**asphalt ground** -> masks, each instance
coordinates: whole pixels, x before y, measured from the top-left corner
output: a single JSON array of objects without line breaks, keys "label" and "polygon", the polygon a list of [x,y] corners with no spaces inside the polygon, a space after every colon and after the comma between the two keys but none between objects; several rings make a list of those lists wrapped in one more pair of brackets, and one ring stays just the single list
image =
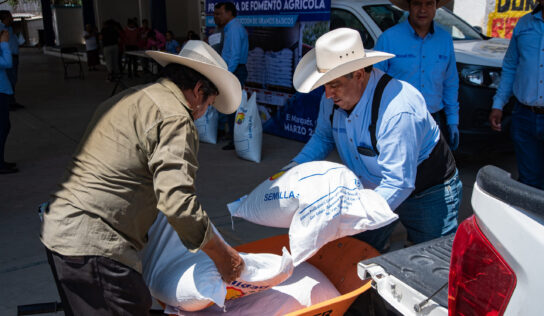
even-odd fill
[{"label": "asphalt ground", "polygon": [[[85,67],[85,79],[64,79],[61,60],[57,57],[46,55],[39,49],[26,48],[21,50],[17,100],[26,107],[10,113],[12,126],[6,148],[6,160],[17,163],[21,172],[0,176],[0,315],[16,315],[17,305],[59,301],[58,296],[42,244],[39,239],[40,223],[36,208],[55,190],[67,164],[93,113],[98,104],[109,97],[114,85],[106,80],[105,71],[87,72]],[[239,159],[233,151],[221,151],[224,142],[214,145],[201,143],[199,154],[200,167],[197,180],[197,188],[199,200],[227,241],[235,245],[287,232],[286,230],[264,227],[238,219],[234,220],[234,231],[226,204],[249,192],[257,185],[290,161],[305,144],[299,142],[265,134],[263,138],[262,162],[255,163]],[[457,162],[464,188],[460,216],[461,220],[471,215],[470,198],[477,171],[483,166],[489,164],[496,165],[516,175],[515,158],[513,153],[495,153],[488,152],[465,157]],[[393,247],[403,247],[404,229],[399,225],[392,239]],[[336,153],[332,153],[327,159],[334,161],[339,161]]]}]

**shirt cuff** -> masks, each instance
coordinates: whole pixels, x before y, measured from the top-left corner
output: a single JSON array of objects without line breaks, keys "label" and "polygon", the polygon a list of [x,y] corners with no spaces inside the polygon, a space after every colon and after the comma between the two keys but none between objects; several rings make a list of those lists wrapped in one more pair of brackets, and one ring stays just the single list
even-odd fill
[{"label": "shirt cuff", "polygon": [[497,109],[502,111],[504,107],[504,104],[500,104],[503,102],[494,102],[492,106],[492,109]]},{"label": "shirt cuff", "polygon": [[208,219],[208,222],[205,234],[203,239],[198,248],[187,249],[191,252],[194,253],[202,249],[207,243],[209,241],[215,236],[215,234],[211,220]]},{"label": "shirt cuff", "polygon": [[453,114],[446,117],[447,126],[448,125],[459,125],[459,115],[457,114]]}]

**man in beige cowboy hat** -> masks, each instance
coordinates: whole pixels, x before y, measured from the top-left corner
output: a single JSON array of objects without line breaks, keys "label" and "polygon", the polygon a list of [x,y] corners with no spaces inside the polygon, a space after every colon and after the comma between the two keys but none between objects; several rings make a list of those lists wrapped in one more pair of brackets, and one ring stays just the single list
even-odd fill
[{"label": "man in beige cowboy hat", "polygon": [[395,78],[406,81],[418,89],[422,94],[429,110],[440,128],[452,150],[456,150],[459,144],[459,109],[458,96],[459,82],[452,36],[445,30],[433,22],[437,9],[446,4],[451,0],[391,0],[391,2],[400,8],[409,12],[408,19],[384,31],[378,40],[374,49],[395,54],[397,58],[378,63],[376,67]]},{"label": "man in beige cowboy hat", "polygon": [[[385,199],[407,229],[409,241],[418,243],[454,232],[457,226],[457,214],[461,198],[461,187],[454,159],[435,122],[426,108],[425,101],[420,92],[408,83],[393,79],[371,65],[391,58],[395,55],[376,51],[366,52],[359,34],[356,30],[341,28],[326,33],[317,40],[315,47],[302,58],[295,71],[293,82],[296,90],[306,93],[324,84],[325,90],[321,102],[316,129],[308,143],[293,160],[293,164],[325,159],[329,152],[336,148],[342,160],[359,178],[365,188],[372,188]],[[378,250],[383,251],[396,222],[377,230],[364,232],[356,237],[368,242]]]},{"label": "man in beige cowboy hat", "polygon": [[235,76],[228,71],[226,63],[209,45],[201,41],[189,41],[178,56],[153,50],[146,53],[164,67],[159,80],[152,84],[129,89],[107,100],[99,106],[67,169],[66,175],[58,190],[54,194],[44,215],[41,235],[63,304],[66,315],[147,315],[151,306],[151,297],[141,275],[142,268],[138,253],[146,243],[148,230],[153,223],[159,211],[164,213],[186,247],[192,251],[203,250],[214,262],[223,279],[228,283],[239,277],[244,263],[238,253],[215,234],[210,220],[197,199],[195,191],[195,178],[198,165],[197,156],[199,140],[194,121],[204,114],[210,103],[222,113],[233,113],[241,102],[241,86]]}]

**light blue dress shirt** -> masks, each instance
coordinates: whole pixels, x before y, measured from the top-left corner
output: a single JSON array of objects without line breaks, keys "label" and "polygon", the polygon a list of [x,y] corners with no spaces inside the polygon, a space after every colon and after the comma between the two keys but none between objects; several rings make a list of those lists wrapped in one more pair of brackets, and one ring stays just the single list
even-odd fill
[{"label": "light blue dress shirt", "polygon": [[180,47],[180,44],[175,40],[170,40],[172,41],[167,41],[165,47],[167,52],[174,54],[178,54],[177,49],[177,47]]},{"label": "light blue dress shirt", "polygon": [[542,11],[535,12],[524,15],[518,22],[514,29],[510,43],[504,59],[500,83],[496,94],[493,101],[493,108],[502,110],[504,106],[509,100],[513,93],[516,98],[522,103],[531,106],[544,106],[544,20],[542,16]]},{"label": "light blue dress shirt", "polygon": [[0,31],[3,30],[8,30],[9,36],[9,42],[10,50],[12,55],[18,55],[19,53],[19,44],[18,37],[14,34],[12,26],[6,27],[1,21],[0,23]]},{"label": "light blue dress shirt", "polygon": [[235,17],[224,27],[224,31],[223,47],[221,55],[227,64],[229,72],[234,72],[238,66],[238,65],[247,63],[248,51],[248,37],[246,29],[243,26]]},{"label": "light blue dress shirt", "polygon": [[459,81],[452,38],[449,33],[433,23],[431,30],[423,39],[418,35],[407,20],[388,29],[380,36],[374,49],[395,54],[395,58],[384,61],[375,65],[376,68],[380,69],[395,78],[406,81],[418,89],[423,95],[429,111],[434,113],[444,109],[448,125],[459,124],[459,108],[458,97]]},{"label": "light blue dress shirt", "polygon": [[12,56],[8,42],[0,42],[0,93],[11,95],[13,94],[12,86],[9,80],[5,69],[12,68]]},{"label": "light blue dress shirt", "polygon": [[414,190],[418,165],[428,157],[441,137],[439,129],[426,107],[424,99],[420,92],[408,83],[394,79],[389,82],[384,91],[378,117],[376,129],[377,148],[379,155],[370,157],[358,154],[357,146],[372,148],[370,133],[368,128],[371,122],[372,100],[377,83],[384,72],[374,68],[362,97],[349,115],[340,108],[336,110],[331,128],[330,117],[333,107],[333,101],[322,96],[316,129],[310,140],[293,160],[298,163],[324,159],[335,147],[345,165],[357,175],[365,188],[373,189],[385,199],[394,211]]}]

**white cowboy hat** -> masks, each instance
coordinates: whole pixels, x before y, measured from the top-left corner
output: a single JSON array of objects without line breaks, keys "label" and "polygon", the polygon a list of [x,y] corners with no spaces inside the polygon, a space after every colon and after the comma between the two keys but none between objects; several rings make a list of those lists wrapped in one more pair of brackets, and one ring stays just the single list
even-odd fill
[{"label": "white cowboy hat", "polygon": [[[390,2],[403,10],[408,11],[409,9],[409,1],[407,0],[390,0]],[[441,7],[448,3],[451,0],[438,0],[437,3],[437,8]]]},{"label": "white cowboy hat", "polygon": [[357,70],[393,57],[396,55],[383,52],[375,51],[371,51],[365,52],[359,32],[355,30],[347,28],[339,28],[326,33],[316,40],[315,48],[311,50],[301,59],[296,68],[293,78],[293,84],[296,90],[303,93],[307,93],[328,82]]},{"label": "white cowboy hat", "polygon": [[241,102],[242,95],[240,82],[235,75],[228,71],[228,66],[221,56],[210,46],[205,42],[198,40],[190,40],[184,46],[178,55],[164,52],[147,50],[146,53],[163,67],[170,63],[175,63],[183,65],[193,69],[207,78],[217,87],[219,94],[216,98],[213,106],[220,112],[226,114],[234,113],[238,108]]}]

